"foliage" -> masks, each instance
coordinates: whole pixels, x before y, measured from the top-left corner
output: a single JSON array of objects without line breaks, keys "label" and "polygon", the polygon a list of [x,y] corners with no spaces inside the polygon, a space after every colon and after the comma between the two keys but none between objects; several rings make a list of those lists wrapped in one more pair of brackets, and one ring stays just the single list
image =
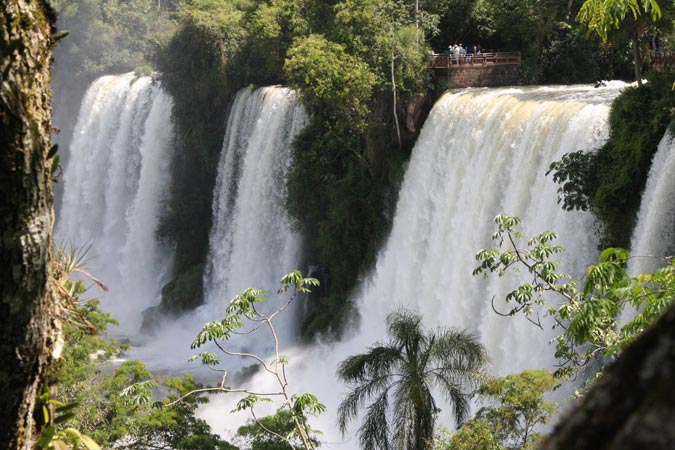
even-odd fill
[{"label": "foliage", "polygon": [[[122,348],[119,344],[105,339],[105,332],[108,325],[114,323],[110,316],[99,309],[97,300],[89,300],[82,305],[81,314],[90,326],[84,327],[75,323],[68,324],[64,330],[66,341],[58,375],[59,398],[68,406],[72,405],[69,415],[57,423],[54,435],[61,438],[71,436],[67,442],[74,444],[77,437],[72,430],[77,430],[105,448],[136,449],[179,449],[232,450],[231,446],[212,434],[208,424],[194,415],[197,407],[205,399],[196,397],[173,408],[158,408],[151,404],[152,395],[150,388],[159,384],[168,391],[170,400],[186,392],[201,387],[190,377],[167,379],[155,378],[139,361],[125,361],[111,373],[103,367]],[[83,443],[87,443],[86,437],[79,437]],[[91,334],[91,330],[96,330],[96,334]]]},{"label": "foliage", "polygon": [[485,419],[479,419],[475,418],[463,424],[454,434],[447,430],[442,430],[440,434],[436,439],[434,450],[506,450],[499,441],[495,434],[495,430],[492,425]]},{"label": "foliage", "polygon": [[348,318],[351,306],[349,296],[359,274],[373,261],[377,245],[385,237],[386,229],[382,211],[386,208],[382,183],[374,180],[358,154],[363,144],[358,137],[339,135],[318,120],[313,120],[296,138],[293,149],[293,164],[287,177],[287,210],[299,227],[303,227],[312,252],[313,261],[318,261],[327,273],[323,280],[324,292],[322,298],[310,307],[310,312],[303,324],[303,337],[310,338],[327,331],[337,335]]},{"label": "foliage", "polygon": [[136,77],[145,77],[150,76],[153,74],[153,70],[151,66],[147,65],[141,65],[143,66],[138,66],[134,69],[134,73]]},{"label": "foliage", "polygon": [[599,39],[589,38],[584,31],[567,24],[562,24],[550,35],[550,39],[540,55],[541,65],[541,81],[547,83],[565,84],[584,83],[595,83],[599,80],[608,79],[632,79],[632,54],[626,45],[603,45]]},{"label": "foliage", "polygon": [[579,21],[585,24],[590,32],[596,33],[606,42],[608,38],[608,32],[613,29],[617,29],[630,13],[634,21],[644,14],[648,16],[653,22],[660,18],[662,14],[660,6],[656,0],[586,0],[582,6],[577,17]]},{"label": "foliage", "polygon": [[559,383],[548,370],[530,370],[525,372],[491,380],[483,384],[478,392],[486,406],[481,407],[478,411],[474,420],[485,421],[493,432],[499,442],[507,449],[522,449],[534,444],[540,436],[535,430],[537,426],[549,423],[556,409],[556,403],[544,400],[544,394],[556,388]]},{"label": "foliage", "polygon": [[466,332],[452,329],[441,329],[428,333],[423,330],[421,317],[408,311],[389,314],[387,321],[390,340],[370,348],[367,353],[352,356],[343,361],[338,368],[338,376],[351,385],[349,392],[338,408],[338,421],[341,431],[345,431],[349,422],[358,416],[360,406],[371,400],[358,433],[361,447],[365,449],[386,448],[414,449],[418,450],[432,448],[435,420],[439,410],[431,392],[432,386],[444,393],[452,404],[454,417],[460,422],[467,416],[469,408],[469,389],[480,381],[486,358],[485,351],[476,337]]},{"label": "foliage", "polygon": [[175,157],[172,163],[172,181],[169,200],[165,206],[157,232],[158,238],[176,245],[174,278],[163,293],[163,302],[159,311],[174,313],[182,308],[194,307],[204,302],[200,284],[193,281],[201,279],[207,252],[213,192],[217,173],[217,164],[222,146],[225,117],[228,105],[239,86],[231,77],[230,67],[247,36],[247,30],[240,25],[244,15],[234,2],[226,0],[193,0],[180,3],[178,14],[180,22],[178,31],[155,51],[153,61],[160,73],[162,85],[172,97],[174,104],[172,115],[177,132]]},{"label": "foliage", "polygon": [[289,84],[301,92],[303,102],[311,114],[321,117],[330,123],[342,124],[338,131],[346,133],[362,130],[365,125],[365,118],[368,112],[367,106],[375,83],[375,76],[364,62],[346,52],[343,46],[331,42],[322,36],[316,34],[298,39],[288,53],[284,68]]},{"label": "foliage", "polygon": [[439,17],[438,35],[430,38],[431,45],[437,50],[446,50],[449,45],[462,43],[465,47],[481,44],[485,45],[487,39],[495,34],[495,28],[494,15],[492,11],[492,4],[481,0],[424,0],[420,2],[424,9]]},{"label": "foliage", "polygon": [[162,290],[162,302],[160,307],[162,312],[174,315],[178,314],[182,311],[198,306],[198,300],[202,298],[203,294],[203,271],[204,269],[202,264],[196,264],[177,274],[172,281],[165,285]]},{"label": "foliage", "polygon": [[[239,447],[254,450],[291,450],[302,445],[302,443],[297,437],[293,438],[293,433],[295,430],[295,423],[290,412],[286,410],[279,410],[276,414],[259,419],[259,421],[249,420],[245,425],[238,428],[237,434],[240,438]],[[309,435],[314,447],[319,447],[319,440],[314,436]],[[291,437],[291,445],[279,436]]]},{"label": "foliage", "polygon": [[[413,4],[408,2],[369,0],[344,0],[336,3],[330,17],[320,29],[321,33],[297,38],[288,52],[284,69],[290,84],[299,89],[302,100],[311,113],[311,123],[296,139],[287,185],[288,190],[287,207],[291,216],[308,237],[310,259],[325,273],[324,292],[303,323],[303,337],[307,339],[322,333],[339,334],[351,311],[350,296],[359,274],[368,268],[390,223],[387,213],[396,198],[387,198],[387,193],[396,189],[397,176],[409,153],[413,139],[400,131],[398,123],[403,111],[403,102],[396,103],[400,95],[427,92],[427,45],[414,25]],[[419,23],[423,29],[430,30],[434,20],[422,9]]]},{"label": "foliage", "polygon": [[672,30],[672,21],[675,16],[675,5],[668,1],[659,3],[655,0],[585,0],[577,16],[577,20],[585,26],[589,33],[598,35],[605,44],[612,35],[617,40],[631,41],[632,45],[635,77],[638,86],[642,86],[643,45],[640,41],[650,26],[653,32],[667,32]]},{"label": "foliage", "polygon": [[156,2],[152,0],[107,1],[99,0],[56,0],[52,2],[58,14],[59,29],[69,30],[69,35],[61,42],[55,54],[58,63],[69,69],[69,76],[87,83],[95,77],[108,73],[127,71],[146,64],[154,42],[173,30],[173,24],[166,12],[158,8]]},{"label": "foliage", "polygon": [[[312,393],[290,394],[285,368],[289,359],[280,353],[280,343],[273,322],[278,315],[287,309],[299,294],[306,295],[311,292],[310,288],[320,285],[317,279],[304,277],[299,271],[294,271],[282,277],[278,293],[282,294],[292,290],[290,297],[271,313],[262,312],[259,304],[264,302],[267,292],[259,289],[250,288],[233,298],[226,309],[226,315],[223,319],[206,323],[191,345],[193,349],[200,348],[211,341],[222,354],[251,360],[272,377],[279,391],[265,392],[256,392],[246,389],[237,389],[226,386],[227,370],[217,368],[221,362],[213,352],[203,352],[195,356],[190,360],[201,360],[202,364],[222,373],[222,379],[218,387],[194,389],[172,403],[175,404],[195,394],[206,392],[242,393],[248,394],[238,402],[236,408],[231,412],[249,410],[255,423],[269,434],[272,441],[281,440],[293,448],[294,442],[300,441],[305,450],[316,449],[317,441],[311,436],[316,432],[309,427],[307,415],[316,415],[325,411],[325,407]],[[266,361],[262,356],[252,353],[228,349],[221,341],[227,341],[234,335],[248,335],[262,330],[270,333],[273,341],[274,355],[272,361]],[[273,398],[280,398],[282,403],[278,413],[286,412],[293,423],[292,431],[284,435],[273,429],[265,426],[263,420],[257,418],[254,408],[260,402],[271,402]]]},{"label": "foliage", "polygon": [[553,172],[553,179],[562,186],[558,189],[560,202],[565,210],[580,209],[589,209],[603,224],[602,246],[628,246],[652,158],[672,116],[671,109],[675,104],[675,99],[670,90],[670,77],[651,74],[651,82],[639,88],[627,88],[613,102],[610,113],[610,137],[606,144],[593,153],[574,152],[567,154],[559,161],[551,164],[549,172]]},{"label": "foliage", "polygon": [[[523,313],[530,321],[543,328],[541,311],[552,320],[552,328],[562,330],[555,340],[555,357],[559,359],[560,367],[554,374],[559,377],[572,377],[591,361],[604,362],[614,357],[630,343],[672,303],[675,292],[675,262],[671,259],[667,260],[667,266],[650,274],[643,274],[635,278],[629,277],[624,268],[629,256],[627,251],[610,247],[601,253],[598,263],[589,267],[581,289],[576,286],[580,284],[558,270],[558,264],[554,257],[563,251],[562,247],[554,245],[557,234],[547,231],[531,238],[524,246],[521,242],[523,236],[517,229],[521,219],[500,214],[495,219],[498,228],[494,236],[499,248],[480,250],[475,257],[481,263],[474,271],[474,275],[481,274],[487,276],[492,273],[502,276],[511,271],[523,268],[532,276],[532,282],[519,285],[505,297],[510,309],[500,314],[508,316]],[[635,310],[635,316],[624,323],[618,318],[627,307]],[[550,303],[543,297],[549,291],[561,299],[562,303]]]}]

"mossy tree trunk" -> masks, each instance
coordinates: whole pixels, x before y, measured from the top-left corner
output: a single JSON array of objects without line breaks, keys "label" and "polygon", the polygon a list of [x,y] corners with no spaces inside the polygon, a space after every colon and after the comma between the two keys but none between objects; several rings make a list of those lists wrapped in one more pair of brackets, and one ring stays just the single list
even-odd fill
[{"label": "mossy tree trunk", "polygon": [[48,275],[53,217],[50,164],[47,158],[51,141],[51,111],[50,70],[54,16],[46,3],[34,0],[0,0],[0,362],[0,444],[3,449],[28,449],[33,447],[35,436],[33,415],[36,395],[42,383],[49,356],[52,306]]},{"label": "mossy tree trunk", "polygon": [[552,434],[539,449],[543,450],[633,450],[637,449],[662,450],[675,450],[675,389],[673,385],[675,378],[675,304],[661,319],[630,346],[623,353],[585,397],[580,405],[569,413],[558,425]]}]

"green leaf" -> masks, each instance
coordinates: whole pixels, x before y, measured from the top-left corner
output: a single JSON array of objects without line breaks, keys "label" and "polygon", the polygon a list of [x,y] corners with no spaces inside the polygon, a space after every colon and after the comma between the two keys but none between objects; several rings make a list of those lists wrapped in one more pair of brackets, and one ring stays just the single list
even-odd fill
[{"label": "green leaf", "polygon": [[56,416],[56,417],[54,421],[55,424],[61,424],[72,418],[76,416],[75,412],[71,412],[63,414]]},{"label": "green leaf", "polygon": [[266,397],[260,397],[254,394],[249,394],[248,396],[242,399],[238,402],[236,406],[231,412],[236,412],[245,410],[252,409],[255,404],[259,402],[272,402],[272,400]]},{"label": "green leaf", "polygon": [[57,155],[53,158],[50,171],[51,174],[57,173],[56,172],[58,169],[60,160],[60,156],[58,155]]},{"label": "green leaf", "polygon": [[101,450],[100,446],[92,439],[89,437],[85,435],[80,435],[81,439],[85,446],[90,450]]},{"label": "green leaf", "polygon": [[50,159],[55,156],[57,152],[59,147],[58,144],[54,144],[50,149],[48,152],[47,157],[47,159]]},{"label": "green leaf", "polygon": [[56,432],[55,425],[50,425],[43,431],[40,437],[37,442],[38,446],[44,449],[48,448]]}]

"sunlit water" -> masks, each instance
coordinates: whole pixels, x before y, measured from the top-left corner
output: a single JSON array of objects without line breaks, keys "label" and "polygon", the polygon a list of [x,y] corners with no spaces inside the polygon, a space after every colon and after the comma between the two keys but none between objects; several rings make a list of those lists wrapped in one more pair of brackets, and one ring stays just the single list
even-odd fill
[{"label": "sunlit water", "polygon": [[89,248],[85,262],[86,269],[110,287],[109,293],[89,292],[89,296],[102,298],[102,307],[121,322],[120,328],[111,329],[112,334],[131,337],[138,333],[141,322],[141,311],[159,302],[160,288],[169,280],[172,263],[172,250],[156,241],[155,232],[171,180],[169,167],[173,156],[173,129],[171,123],[172,100],[149,77],[137,78],[132,74],[99,78],[89,88],[83,101],[69,152],[68,164],[63,175],[64,191],[63,204],[58,216],[56,232],[57,241],[66,247]]},{"label": "sunlit water", "polygon": [[646,186],[643,194],[637,222],[631,242],[631,254],[636,257],[629,262],[629,273],[634,276],[638,274],[651,272],[664,265],[663,256],[673,256],[675,249],[675,190],[675,140],[672,132],[668,130],[660,143],[656,153],[653,158]]}]

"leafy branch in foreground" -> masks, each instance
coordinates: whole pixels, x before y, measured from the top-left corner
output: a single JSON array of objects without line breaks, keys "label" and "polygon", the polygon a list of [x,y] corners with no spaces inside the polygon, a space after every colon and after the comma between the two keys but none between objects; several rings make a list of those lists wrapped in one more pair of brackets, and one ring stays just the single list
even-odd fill
[{"label": "leafy branch in foreground", "polygon": [[[558,377],[574,377],[580,368],[586,366],[590,361],[602,358],[613,358],[649,326],[672,302],[675,295],[675,261],[671,258],[662,258],[666,266],[650,274],[642,274],[633,278],[626,273],[625,267],[630,255],[625,249],[608,248],[600,255],[598,263],[588,268],[582,287],[568,275],[559,272],[558,261],[553,258],[565,249],[553,244],[557,236],[554,232],[547,231],[533,237],[523,246],[523,236],[518,230],[520,218],[500,215],[494,218],[498,228],[493,237],[499,243],[498,248],[480,250],[475,257],[481,263],[472,273],[486,277],[493,273],[502,276],[511,271],[526,269],[532,278],[530,283],[523,283],[506,295],[506,301],[510,308],[505,312],[494,311],[510,317],[521,312],[532,322],[543,328],[541,316],[548,317],[553,321],[552,328],[563,330],[555,339],[556,345],[555,357],[559,360],[560,368],[554,373]],[[562,302],[549,306],[544,296],[549,291],[562,298]],[[625,323],[619,318],[624,310],[630,307],[635,311],[634,317]]]},{"label": "leafy branch in foreground", "polygon": [[[225,356],[233,356],[251,360],[275,380],[278,390],[269,392],[256,392],[243,388],[233,388],[226,385],[227,370],[216,368],[221,363],[215,352],[204,352],[191,358],[191,360],[200,359],[203,364],[223,375],[219,386],[192,390],[170,404],[176,404],[188,396],[203,392],[222,392],[247,394],[238,403],[232,412],[248,410],[258,426],[275,438],[282,440],[294,450],[298,444],[306,450],[316,449],[317,441],[311,436],[317,432],[311,429],[307,420],[307,415],[316,415],[325,411],[325,407],[314,395],[307,393],[296,395],[289,392],[286,373],[287,357],[280,353],[280,342],[272,320],[289,307],[299,294],[306,294],[310,292],[310,287],[320,285],[317,279],[304,277],[300,271],[294,271],[282,277],[279,295],[292,290],[290,297],[278,308],[270,313],[263,313],[257,305],[265,301],[266,291],[250,288],[233,298],[226,310],[226,316],[221,320],[207,323],[198,334],[192,345],[193,350],[199,348],[211,341]],[[274,353],[272,361],[253,353],[234,351],[225,346],[221,341],[227,341],[234,335],[248,335],[262,330],[270,332],[273,341]],[[277,414],[286,411],[293,424],[293,430],[283,435],[268,427],[269,422],[256,416],[254,408],[259,402],[271,402],[273,398],[282,398],[282,403]]]}]

